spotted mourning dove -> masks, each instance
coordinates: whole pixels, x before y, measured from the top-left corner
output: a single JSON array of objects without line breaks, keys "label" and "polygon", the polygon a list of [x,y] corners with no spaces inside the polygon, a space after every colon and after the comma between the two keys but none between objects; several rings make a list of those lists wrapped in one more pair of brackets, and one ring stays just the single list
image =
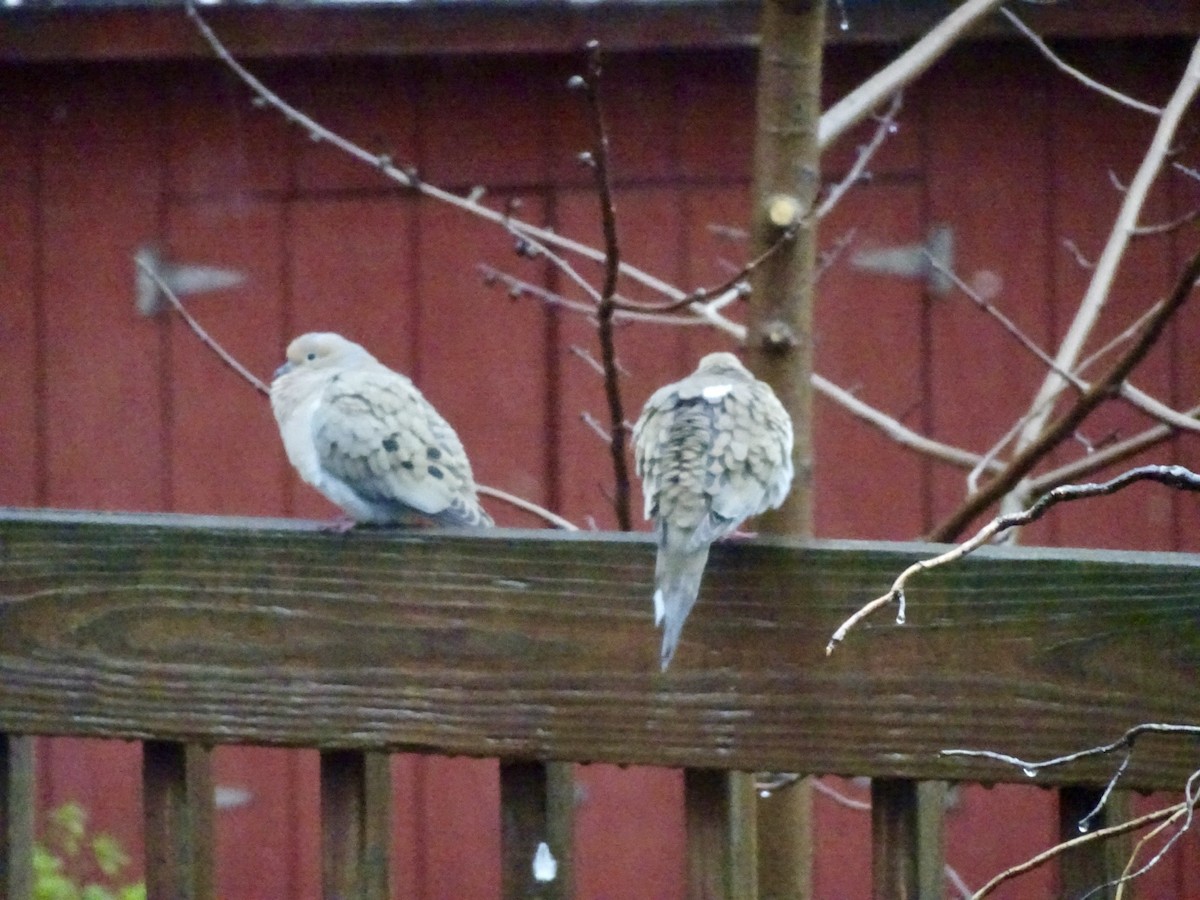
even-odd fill
[{"label": "spotted mourning dove", "polygon": [[289,344],[286,361],[275,373],[269,394],[288,458],[304,479],[358,522],[411,524],[423,520],[450,526],[490,526],[494,522],[479,504],[470,464],[456,433],[408,378],[386,367],[362,347],[334,333],[306,333]]},{"label": "spotted mourning dove", "polygon": [[637,472],[642,477],[646,518],[654,521],[658,548],[655,577],[655,622],[664,626],[660,663],[665,671],[675,653],[682,627],[696,600],[711,542],[733,533],[746,518],[779,506],[787,495],[793,478],[791,419],[769,386],[758,380],[732,354],[723,352],[706,355],[692,374],[655,392],[648,400],[633,431]]}]

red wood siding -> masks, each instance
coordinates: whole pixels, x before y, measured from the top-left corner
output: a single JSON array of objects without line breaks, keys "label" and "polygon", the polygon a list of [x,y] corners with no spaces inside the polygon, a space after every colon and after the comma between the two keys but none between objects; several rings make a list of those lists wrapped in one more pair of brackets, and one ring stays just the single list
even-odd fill
[{"label": "red wood siding", "polygon": [[[7,128],[0,132],[0,418],[0,504],[326,517],[334,512],[287,467],[267,404],[219,363],[173,317],[142,319],[133,311],[133,252],[159,242],[179,261],[212,263],[244,272],[244,286],[187,301],[213,334],[263,378],[272,372],[290,335],[319,327],[344,331],[411,376],[459,430],[481,480],[607,528],[605,446],[580,419],[585,410],[603,418],[600,380],[569,348],[595,349],[594,331],[579,317],[481,285],[480,262],[577,294],[541,262],[517,259],[504,232],[402,191],[250,104],[245,91],[213,63],[0,67]],[[909,424],[981,451],[1026,403],[1043,372],[961,296],[928,297],[920,283],[865,273],[848,265],[854,250],[920,242],[934,222],[954,226],[957,270],[1043,343],[1061,333],[1088,277],[1060,244],[1068,236],[1094,258],[1120,199],[1106,173],[1127,181],[1154,123],[1065,82],[1023,45],[981,44],[955,52],[906,95],[900,130],[871,165],[871,181],[848,197],[822,229],[826,246],[854,227],[855,245],[821,281],[816,331],[818,370]],[[519,197],[525,218],[595,240],[596,199],[575,157],[588,140],[580,99],[565,89],[570,60],[536,56],[390,60],[315,59],[258,66],[274,88],[349,137],[415,165],[424,179],[464,192],[484,184],[495,202]],[[621,239],[627,259],[687,288],[719,282],[746,250],[708,226],[744,224],[753,135],[753,56],[746,50],[617,55],[606,72]],[[220,748],[216,776],[231,804],[220,812],[220,895],[231,900],[317,897],[316,755],[255,748]],[[396,756],[396,897],[491,898],[499,885],[496,763]],[[963,495],[963,474],[931,465],[821,400],[816,411],[818,531],[825,536],[907,538],[922,534]],[[682,784],[677,772],[580,766],[578,884],[587,898],[682,898]],[[1030,786],[957,791],[947,818],[947,860],[973,886],[1053,839],[1051,796]],[[79,798],[99,823],[139,850],[137,747],[72,740],[43,740],[39,796],[44,807]],[[1193,498],[1145,490],[1057,514],[1029,537],[1090,545],[1200,549],[1200,514]],[[730,344],[706,329],[620,328],[630,419],[654,387],[689,370],[700,353]],[[869,881],[868,816],[818,797],[817,897],[865,897]],[[1165,99],[1183,46],[1168,42],[1073,46],[1074,60],[1151,102]],[[1191,307],[1136,380],[1186,407],[1200,386],[1194,347],[1200,312]],[[1184,248],[1148,240],[1136,248],[1108,311],[1110,334],[1166,286]],[[1195,839],[1148,877],[1147,897],[1196,896]],[[829,57],[830,99],[842,94],[889,55],[879,49],[839,47]],[[1164,218],[1197,206],[1200,186],[1181,178],[1166,178],[1151,209]],[[1090,440],[1142,427],[1141,417],[1117,406],[1087,426]],[[844,172],[867,128],[831,152],[826,173]],[[1035,873],[1000,897],[1047,896],[1050,877]],[[1145,456],[1197,466],[1194,439]],[[532,525],[530,518],[489,502],[501,524]]]}]

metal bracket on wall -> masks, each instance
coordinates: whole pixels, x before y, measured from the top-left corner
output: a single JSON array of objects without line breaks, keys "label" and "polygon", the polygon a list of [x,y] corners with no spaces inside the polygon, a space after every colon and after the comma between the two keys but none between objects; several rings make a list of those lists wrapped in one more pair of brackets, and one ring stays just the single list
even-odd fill
[{"label": "metal bracket on wall", "polygon": [[144,245],[135,252],[135,304],[138,314],[147,317],[155,316],[169,308],[167,301],[158,285],[143,267],[150,269],[180,298],[187,295],[235,287],[245,282],[246,276],[241,272],[212,266],[180,264],[168,261],[156,246]]},{"label": "metal bracket on wall", "polygon": [[954,236],[952,227],[944,224],[936,224],[930,228],[925,243],[920,244],[861,251],[852,256],[851,264],[858,269],[874,273],[899,277],[924,279],[929,294],[940,297],[947,295],[953,286],[953,280],[945,273],[953,271]]}]

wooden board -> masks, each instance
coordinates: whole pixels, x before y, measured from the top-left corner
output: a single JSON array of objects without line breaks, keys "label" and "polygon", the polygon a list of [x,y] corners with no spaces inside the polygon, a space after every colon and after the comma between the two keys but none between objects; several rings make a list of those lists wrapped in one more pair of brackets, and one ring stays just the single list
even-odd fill
[{"label": "wooden board", "polygon": [[[822,647],[835,624],[925,548],[918,545],[752,543],[717,548],[676,664],[666,675],[656,673],[656,635],[643,601],[651,569],[651,546],[642,536],[560,537],[532,531],[473,535],[361,532],[338,536],[261,520],[254,531],[218,520],[17,513],[0,518],[0,728],[6,731],[396,750],[406,748],[474,755],[995,781],[1024,780],[1012,767],[940,755],[946,747],[990,748],[1040,759],[1111,739],[1138,721],[1196,721],[1200,708],[1195,676],[1200,559],[1182,555],[1033,550],[990,551],[914,585],[906,627],[876,620],[827,660]],[[1145,740],[1126,779],[1133,788],[1178,786],[1195,765],[1190,743]],[[1112,764],[1100,762],[1057,769],[1037,782],[1104,781]]]}]

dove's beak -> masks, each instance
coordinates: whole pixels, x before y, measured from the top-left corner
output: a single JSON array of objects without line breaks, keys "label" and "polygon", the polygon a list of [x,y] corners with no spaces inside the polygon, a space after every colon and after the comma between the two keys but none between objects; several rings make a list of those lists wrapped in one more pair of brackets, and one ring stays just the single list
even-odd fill
[{"label": "dove's beak", "polygon": [[287,361],[275,370],[272,380],[278,379],[279,377],[288,373],[293,370],[293,364],[289,361]]}]

